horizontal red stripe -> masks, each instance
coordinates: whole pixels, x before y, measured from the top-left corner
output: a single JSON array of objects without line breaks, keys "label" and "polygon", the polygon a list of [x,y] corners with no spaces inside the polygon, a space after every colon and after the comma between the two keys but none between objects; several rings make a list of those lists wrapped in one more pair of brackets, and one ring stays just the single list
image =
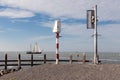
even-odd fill
[{"label": "horizontal red stripe", "polygon": [[56,54],[56,59],[59,59],[59,54]]},{"label": "horizontal red stripe", "polygon": [[56,43],[56,47],[58,50],[59,46],[59,43]]},{"label": "horizontal red stripe", "polygon": [[56,32],[56,38],[59,38],[59,34],[60,33]]}]

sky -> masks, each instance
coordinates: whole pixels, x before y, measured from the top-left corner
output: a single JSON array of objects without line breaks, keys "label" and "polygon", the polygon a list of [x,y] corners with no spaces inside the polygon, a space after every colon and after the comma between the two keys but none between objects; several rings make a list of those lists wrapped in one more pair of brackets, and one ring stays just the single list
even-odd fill
[{"label": "sky", "polygon": [[89,10],[93,10],[93,8],[96,4],[98,10],[97,14],[98,20],[98,34],[100,35],[98,39],[98,46],[99,52],[120,52],[120,1],[118,0],[0,0],[0,51],[26,51],[30,50],[30,45],[34,46],[35,41],[36,42],[38,43],[40,48],[45,51],[54,51],[56,50],[55,43],[55,35],[52,31],[54,25],[54,21],[59,19],[60,21],[61,19],[61,31],[60,35],[62,36],[59,40],[60,47],[60,51],[70,51],[89,52],[93,52],[94,45],[94,41],[93,37],[91,37],[93,34],[93,29],[87,29],[86,24],[86,11]]}]

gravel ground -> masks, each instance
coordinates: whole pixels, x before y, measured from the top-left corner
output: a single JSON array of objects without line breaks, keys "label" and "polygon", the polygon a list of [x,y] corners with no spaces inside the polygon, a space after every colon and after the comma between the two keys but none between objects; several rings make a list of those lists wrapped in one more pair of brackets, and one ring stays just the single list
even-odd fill
[{"label": "gravel ground", "polygon": [[18,71],[11,73],[5,75],[0,77],[0,80],[120,80],[120,64],[102,64],[98,65],[90,64],[71,64],[73,65],[67,64],[58,64],[60,65],[52,64],[45,64],[43,65],[35,66],[30,68],[24,69],[22,69]]}]

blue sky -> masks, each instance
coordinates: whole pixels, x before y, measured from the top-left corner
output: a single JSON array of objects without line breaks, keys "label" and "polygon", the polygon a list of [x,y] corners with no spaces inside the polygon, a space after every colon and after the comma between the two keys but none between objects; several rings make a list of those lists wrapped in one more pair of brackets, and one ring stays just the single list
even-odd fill
[{"label": "blue sky", "polygon": [[25,51],[29,50],[29,48],[30,44],[35,45],[33,44],[37,41],[39,45],[39,47],[45,51],[55,51],[55,33],[51,32],[54,25],[54,21],[58,19],[62,20],[62,30],[60,34],[62,36],[60,39],[60,51],[72,51],[89,52],[93,52],[93,37],[90,36],[93,35],[93,30],[89,29],[86,28],[86,11],[93,8],[96,3],[98,6],[98,31],[101,36],[99,36],[98,44],[99,50],[99,52],[120,52],[120,5],[120,1],[118,0],[67,0],[0,0],[0,51]]}]

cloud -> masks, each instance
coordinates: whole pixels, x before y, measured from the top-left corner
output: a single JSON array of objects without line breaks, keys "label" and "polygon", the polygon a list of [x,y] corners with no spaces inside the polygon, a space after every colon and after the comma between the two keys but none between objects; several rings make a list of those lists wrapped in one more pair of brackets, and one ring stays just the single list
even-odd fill
[{"label": "cloud", "polygon": [[115,0],[104,0],[106,1],[101,1],[99,6],[98,4],[98,17],[102,20],[106,19],[104,20],[108,19],[109,20],[120,20],[120,14],[119,16],[120,10],[119,12],[120,8],[120,4],[119,6],[120,2],[117,0],[113,1]]},{"label": "cloud", "polygon": [[48,21],[44,22],[41,22],[38,24],[44,27],[53,28],[54,24],[54,21]]},{"label": "cloud", "polygon": [[[91,6],[89,4],[91,4],[91,1],[93,0],[88,1],[78,0],[80,1],[76,0],[78,1],[70,0],[72,1],[67,0],[63,0],[57,1],[59,0],[53,0],[52,2],[49,0],[35,0],[37,1],[29,0],[16,0],[18,1],[12,0],[7,1],[9,0],[1,0],[0,3],[2,6],[6,6],[10,7],[23,9],[32,11],[37,13],[41,13],[48,14],[54,17],[67,17],[80,18],[82,17],[83,19],[83,15],[85,16],[84,12],[86,12],[84,5],[87,4],[85,3],[90,3],[87,5]],[[73,10],[75,11],[72,11]]]},{"label": "cloud", "polygon": [[111,23],[111,25],[116,24],[120,24],[120,21],[109,20],[103,21],[105,20],[101,21],[98,21],[98,25],[101,25],[99,26],[104,25],[102,26],[106,25],[110,25]]},{"label": "cloud", "polygon": [[[62,30],[61,28],[61,34],[65,35],[63,34],[68,35],[84,35],[82,34],[86,33],[86,30],[88,33],[87,29],[86,24],[78,23],[80,22],[69,23],[65,21],[62,21],[61,26]],[[51,28],[51,32],[52,30],[54,25],[54,21],[47,21],[49,22],[44,22],[40,23],[41,26]]]},{"label": "cloud", "polygon": [[12,23],[19,22],[27,23],[28,22],[32,22],[32,21],[25,19],[12,19],[11,21]]},{"label": "cloud", "polygon": [[101,34],[101,35],[98,40],[99,44],[98,43],[99,47],[99,51],[108,51],[111,52],[109,51],[115,52],[119,52],[119,45],[120,41],[118,40],[120,40],[120,36],[119,33],[120,29],[119,24],[109,24],[111,25],[106,25],[98,26],[98,33]]},{"label": "cloud", "polygon": [[0,16],[3,16],[13,18],[22,18],[33,17],[34,15],[32,12],[23,10],[20,10],[8,8],[4,10],[0,10]]},{"label": "cloud", "polygon": [[63,24],[63,30],[62,28],[63,32],[62,30],[63,34],[76,35],[81,35],[82,31],[84,31],[86,29],[85,25],[75,24],[77,25],[73,24],[69,25],[70,24]]},{"label": "cloud", "polygon": [[74,18],[86,18],[86,10],[90,9],[94,9],[92,7],[96,4],[98,4],[98,18],[101,20],[120,20],[120,14],[119,16],[120,10],[119,0],[99,0],[101,1],[97,0],[70,0],[72,1],[68,0],[51,0],[53,1],[47,0],[19,0],[0,0],[0,4],[1,6],[5,6],[15,8],[24,9],[22,10],[27,10],[31,11],[35,13],[40,13],[47,14],[53,17]]},{"label": "cloud", "polygon": [[[120,35],[118,35],[120,30],[119,24],[109,24],[111,25],[98,26],[98,31],[99,29],[100,34],[102,34],[102,36],[106,36],[108,40],[109,38],[110,40],[110,41],[113,40],[118,40],[119,37],[120,39]],[[112,38],[112,39],[111,39],[111,38]]]},{"label": "cloud", "polygon": [[0,33],[4,33],[5,31],[4,30],[0,30]]},{"label": "cloud", "polygon": [[24,30],[22,30],[11,28],[6,28],[0,27],[0,31],[1,33],[10,32],[20,32]]},{"label": "cloud", "polygon": [[32,39],[36,41],[37,40],[46,40],[54,38],[54,36],[37,36],[39,37],[35,37]]},{"label": "cloud", "polygon": [[15,32],[19,32],[23,31],[23,30],[11,28],[7,28],[6,31]]}]

